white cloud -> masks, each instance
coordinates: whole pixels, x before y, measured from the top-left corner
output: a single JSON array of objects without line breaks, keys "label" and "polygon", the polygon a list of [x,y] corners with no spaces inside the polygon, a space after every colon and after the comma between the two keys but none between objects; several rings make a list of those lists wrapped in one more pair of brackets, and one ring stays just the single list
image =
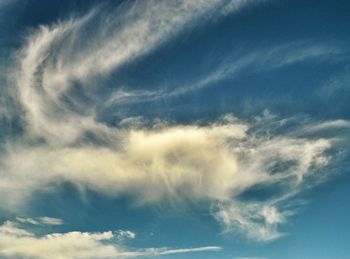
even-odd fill
[{"label": "white cloud", "polygon": [[[151,100],[159,98],[168,98],[196,91],[202,88],[208,87],[223,80],[234,78],[241,74],[246,74],[259,72],[268,70],[272,70],[291,65],[315,59],[327,58],[328,61],[332,59],[331,53],[344,55],[347,51],[333,44],[320,43],[316,45],[307,41],[298,41],[267,48],[259,48],[246,54],[239,54],[234,52],[220,64],[215,69],[199,80],[180,86],[175,87],[171,92],[161,92],[150,94],[145,97]],[[145,96],[140,96],[140,101],[144,100]]]},{"label": "white cloud", "polygon": [[7,258],[26,258],[49,259],[61,259],[65,258],[69,259],[88,258],[123,258],[147,256],[154,256],[193,252],[218,251],[222,247],[205,247],[180,249],[162,248],[149,248],[141,250],[129,250],[116,242],[115,238],[120,234],[115,234],[111,231],[101,232],[81,232],[77,231],[64,233],[53,233],[39,236],[22,228],[12,221],[7,221],[0,226],[0,256]]},{"label": "white cloud", "polygon": [[350,121],[344,120],[330,120],[332,121],[327,121],[313,125],[309,125],[304,129],[306,133],[307,132],[316,132],[324,130],[337,129],[349,129],[350,127]]},{"label": "white cloud", "polygon": [[[274,207],[268,207],[262,203],[245,203],[245,204],[234,202],[230,202],[230,203],[219,206],[219,210],[215,212],[216,219],[223,224],[226,233],[236,234],[243,234],[250,239],[261,241],[270,241],[281,237],[283,234],[279,232],[278,227],[279,224],[284,223],[284,216]],[[266,209],[273,212],[273,215],[266,215]]]},{"label": "white cloud", "polygon": [[34,258],[110,258],[119,254],[118,248],[110,244],[106,245],[102,242],[113,238],[112,232],[90,233],[75,232],[50,234],[40,237],[35,236],[34,234],[30,232],[22,233],[23,230],[12,224],[10,227],[12,232],[3,229],[3,226],[7,226],[12,223],[7,222],[0,227],[0,255],[11,258],[15,257]]},{"label": "white cloud", "polygon": [[205,246],[207,247],[191,248],[178,249],[164,248],[160,248],[145,249],[147,250],[143,253],[146,254],[144,255],[151,256],[168,255],[186,253],[200,252],[213,251],[219,251],[223,249],[222,247],[214,246]]},{"label": "white cloud", "polygon": [[304,62],[308,62],[315,59],[328,61],[335,59],[339,59],[339,55],[346,55],[346,50],[332,43],[321,43],[315,44],[308,41],[297,41],[270,47],[261,47],[243,54],[235,50],[211,71],[200,77],[181,85],[169,85],[158,88],[152,91],[147,91],[119,90],[112,94],[105,104],[106,106],[115,105],[119,106],[126,105],[131,105],[138,102],[150,102],[158,100],[162,100],[188,94],[193,93],[203,88],[209,87],[218,83],[224,80],[231,79],[243,74],[258,73],[263,71],[272,70]]},{"label": "white cloud", "polygon": [[[84,86],[84,96],[88,97],[97,98],[93,83],[89,83],[97,76],[103,76],[107,73],[142,56],[176,35],[182,30],[203,22],[213,15],[217,17],[223,16],[222,9],[234,11],[251,2],[236,0],[234,5],[217,0],[205,1],[179,1],[175,3],[166,1],[137,1],[130,9],[127,3],[115,12],[106,10],[102,7],[96,8],[86,15],[77,19],[72,19],[49,27],[44,25],[35,33],[28,38],[27,43],[18,56],[19,64],[19,70],[13,73],[13,79],[16,85],[20,102],[26,112],[23,118],[26,122],[27,132],[38,137],[55,142],[55,139],[60,138],[61,142],[72,143],[85,130],[104,130],[103,125],[99,125],[94,122],[94,111],[69,95],[72,85],[72,81],[80,81]],[[111,99],[118,99],[133,96],[133,94],[120,94],[120,89]],[[88,30],[95,35],[87,42],[81,40]],[[68,97],[70,103],[76,108],[74,113],[61,98]],[[91,27],[92,22],[96,27]]]},{"label": "white cloud", "polygon": [[61,225],[63,224],[63,220],[56,218],[50,217],[44,216],[46,217],[42,217],[35,219],[32,218],[16,217],[16,221],[23,224],[40,225]]},{"label": "white cloud", "polygon": [[[228,6],[218,1],[179,1],[175,4],[170,1],[138,1],[134,8],[128,9],[124,5],[118,14],[106,12],[103,19],[96,21],[97,14],[101,15],[101,9],[95,9],[83,17],[66,21],[50,26],[43,26],[27,39],[27,43],[19,55],[19,67],[12,75],[16,90],[15,96],[21,107],[24,130],[23,135],[15,140],[9,140],[3,148],[0,160],[0,199],[2,207],[15,209],[38,190],[52,190],[56,182],[70,182],[83,189],[93,190],[112,196],[131,195],[138,204],[158,203],[163,201],[180,202],[187,199],[209,201],[211,205],[218,204],[213,212],[216,219],[222,223],[226,232],[238,231],[254,239],[266,241],[280,237],[279,225],[284,224],[293,211],[285,209],[293,197],[313,185],[309,180],[322,178],[323,174],[317,174],[330,162],[330,155],[326,153],[334,144],[333,139],[303,136],[298,128],[271,136],[269,125],[264,125],[264,118],[258,122],[242,121],[229,115],[224,118],[200,125],[196,123],[185,125],[160,121],[156,125],[144,126],[140,117],[129,118],[122,121],[118,128],[111,127],[95,120],[96,104],[98,98],[93,79],[115,70],[149,52],[187,27],[195,26],[210,14],[226,15],[228,8],[233,11],[246,5],[249,1],[237,1]],[[74,232],[37,237],[6,222],[3,228],[5,246],[5,255],[15,255],[24,251],[31,257],[49,253],[57,258],[61,248],[73,241],[79,249],[91,251],[91,258],[98,253],[102,257],[114,256],[120,252],[116,246],[101,244],[119,234],[110,232],[98,233],[86,233]],[[323,54],[322,50],[300,53],[291,53],[285,48],[273,50],[264,55],[254,53],[237,61],[233,66],[224,66],[190,87],[179,88],[164,94],[170,96],[203,87],[251,66],[261,70],[265,65],[276,67]],[[282,186],[282,195],[257,201],[241,201],[240,196],[257,186]],[[158,97],[157,93],[142,91],[129,92],[119,90],[111,96],[110,103],[140,96],[147,98]],[[81,96],[93,101],[91,106],[79,101],[70,92],[73,80],[83,84]],[[61,225],[60,219],[46,218],[34,219],[17,218],[20,223]],[[218,250],[217,246],[201,248],[178,250],[150,250],[146,253],[157,255],[201,250]],[[82,46],[80,36],[91,29],[94,34],[94,39]],[[121,232],[118,236],[135,237],[132,232]],[[322,124],[314,123],[314,131],[323,128]],[[329,122],[342,128],[345,123]],[[97,22],[97,28],[90,28],[91,23]],[[128,253],[133,256],[143,252]],[[11,232],[18,232],[15,239]],[[75,253],[67,248],[66,253]],[[34,246],[26,246],[33,241]]]},{"label": "white cloud", "polygon": [[[6,158],[4,157],[5,168],[9,172],[3,182],[2,190],[6,190],[6,186],[14,186],[9,182],[21,180],[20,188],[16,188],[18,196],[21,189],[27,194],[31,189],[47,185],[58,180],[68,181],[111,195],[116,195],[131,192],[138,196],[142,202],[155,202],[168,197],[176,198],[182,194],[195,198],[203,198],[228,199],[232,186],[243,186],[254,180],[241,176],[237,171],[237,164],[235,156],[230,149],[227,141],[235,142],[245,136],[246,125],[241,124],[229,125],[211,125],[207,127],[189,126],[175,126],[152,130],[143,129],[126,131],[122,136],[109,140],[112,148],[87,145],[78,147],[52,148],[46,145],[32,146],[13,146],[9,147]],[[125,144],[118,148],[114,147],[120,142]]]},{"label": "white cloud", "polygon": [[[114,138],[109,138],[108,146],[87,144],[58,147],[45,144],[30,145],[19,142],[8,146],[2,158],[2,174],[1,195],[4,206],[10,207],[6,202],[8,196],[11,202],[25,201],[27,196],[39,189],[51,188],[58,181],[66,181],[76,184],[81,189],[91,189],[113,197],[126,194],[132,196],[137,203],[181,202],[185,199],[200,200],[207,200],[214,204],[219,204],[213,214],[223,225],[227,232],[237,231],[257,240],[271,240],[282,236],[278,228],[294,212],[284,209],[292,197],[315,184],[326,175],[319,171],[329,164],[330,157],[326,152],[334,144],[332,139],[319,138],[308,139],[291,132],[287,134],[265,135],[260,132],[255,134],[253,128],[270,130],[263,119],[258,122],[242,122],[231,116],[227,116],[222,119],[206,125],[172,125],[164,122],[153,128],[125,128],[119,131]],[[256,186],[276,187],[283,186],[283,190],[278,195],[258,202],[240,201],[240,196]]]},{"label": "white cloud", "polygon": [[63,220],[56,218],[50,217],[44,216],[46,217],[41,217],[39,218],[41,223],[47,225],[61,225],[63,224]]},{"label": "white cloud", "polygon": [[135,239],[136,237],[136,233],[129,230],[119,230],[115,232],[115,234],[119,240],[120,238],[121,240],[126,238],[127,239]]},{"label": "white cloud", "polygon": [[36,220],[31,218],[16,217],[16,221],[20,222],[21,223],[27,224],[38,225],[41,223]]}]

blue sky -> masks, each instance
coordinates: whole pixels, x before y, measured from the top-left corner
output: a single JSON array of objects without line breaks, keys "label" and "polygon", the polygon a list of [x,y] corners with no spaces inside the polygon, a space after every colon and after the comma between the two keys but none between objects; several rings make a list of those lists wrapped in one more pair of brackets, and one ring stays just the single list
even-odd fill
[{"label": "blue sky", "polygon": [[349,17],[350,7],[349,1],[187,0],[165,1],[0,0],[0,258],[233,258],[237,259],[312,258],[350,258],[347,251],[350,229],[349,185],[350,81]]}]

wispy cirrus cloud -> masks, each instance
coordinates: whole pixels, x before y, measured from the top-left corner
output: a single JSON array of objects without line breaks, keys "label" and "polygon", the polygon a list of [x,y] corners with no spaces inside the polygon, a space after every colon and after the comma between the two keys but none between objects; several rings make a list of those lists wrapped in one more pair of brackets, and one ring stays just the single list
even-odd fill
[{"label": "wispy cirrus cloud", "polygon": [[334,42],[322,42],[315,44],[307,40],[302,40],[289,43],[282,43],[276,46],[263,47],[258,47],[248,52],[244,52],[244,48],[233,49],[231,55],[224,59],[208,72],[198,78],[183,84],[178,84],[162,86],[155,90],[151,91],[136,91],[125,89],[119,90],[112,94],[106,102],[106,106],[114,105],[116,107],[124,105],[132,105],[135,103],[149,102],[161,100],[165,100],[188,94],[193,94],[201,90],[218,84],[226,80],[232,80],[240,76],[254,74],[269,71],[277,70],[285,67],[312,61],[317,59],[321,62],[327,62],[334,61],[338,62],[346,59],[349,55],[347,49]]}]

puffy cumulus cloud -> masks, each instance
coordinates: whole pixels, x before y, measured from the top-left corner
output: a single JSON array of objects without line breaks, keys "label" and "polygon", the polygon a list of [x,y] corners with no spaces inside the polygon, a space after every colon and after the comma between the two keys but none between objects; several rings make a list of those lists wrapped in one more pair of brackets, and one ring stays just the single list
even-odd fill
[{"label": "puffy cumulus cloud", "polygon": [[42,259],[51,258],[56,259],[95,258],[128,258],[146,256],[153,256],[194,252],[217,251],[222,248],[214,246],[193,248],[178,249],[162,248],[149,248],[141,250],[129,250],[116,242],[118,237],[122,232],[128,234],[128,238],[134,238],[135,234],[130,237],[132,231],[118,231],[114,234],[112,231],[100,232],[81,232],[77,231],[64,233],[52,233],[40,236],[30,231],[24,229],[16,223],[9,221],[5,221],[0,227],[0,256],[6,258],[35,258]]}]

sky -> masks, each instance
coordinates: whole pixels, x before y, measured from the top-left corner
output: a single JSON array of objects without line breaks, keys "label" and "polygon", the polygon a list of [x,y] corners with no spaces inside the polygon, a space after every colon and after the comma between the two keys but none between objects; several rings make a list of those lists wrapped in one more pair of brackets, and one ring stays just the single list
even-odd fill
[{"label": "sky", "polygon": [[350,177],[349,173],[350,107],[350,5],[349,1],[225,0],[109,0],[0,0],[0,258],[69,259],[94,258],[151,258],[314,259],[349,259],[348,245],[350,238]]}]

